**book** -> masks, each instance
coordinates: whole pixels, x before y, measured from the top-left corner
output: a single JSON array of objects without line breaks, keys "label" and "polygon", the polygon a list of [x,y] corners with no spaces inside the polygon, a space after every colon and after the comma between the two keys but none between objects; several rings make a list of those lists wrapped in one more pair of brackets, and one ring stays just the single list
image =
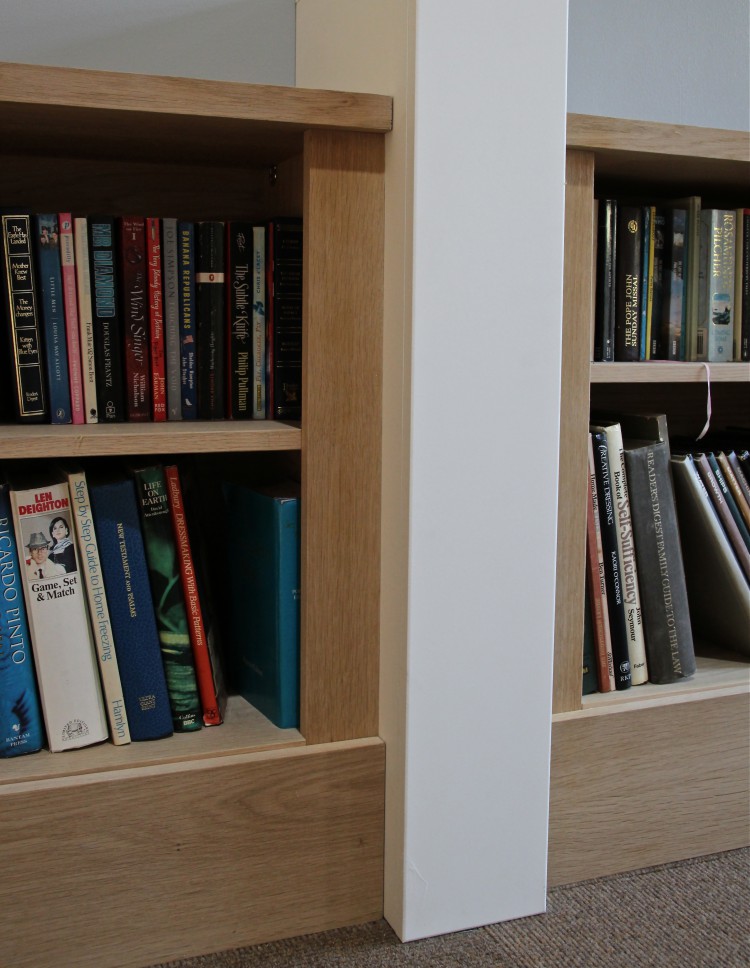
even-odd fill
[{"label": "book", "polygon": [[686,285],[687,254],[686,243],[687,210],[678,207],[670,210],[667,215],[666,240],[664,258],[664,288],[662,310],[661,356],[668,360],[682,360],[687,308]]},{"label": "book", "polygon": [[252,419],[265,419],[266,415],[266,276],[265,266],[266,230],[264,225],[254,225],[253,230],[252,322],[253,374]]},{"label": "book", "polygon": [[616,690],[628,689],[632,682],[631,662],[629,653],[627,621],[623,593],[623,580],[618,541],[618,529],[608,441],[605,433],[592,427],[591,434],[594,457],[594,465],[599,502],[599,514],[611,642]]},{"label": "book", "polygon": [[36,257],[38,292],[41,309],[41,317],[50,419],[51,424],[72,423],[70,385],[61,264],[59,220],[56,213],[34,215],[34,249]]},{"label": "book", "polygon": [[166,384],[167,420],[182,420],[181,385],[180,314],[179,305],[179,283],[177,218],[162,218],[162,259]]},{"label": "book", "polygon": [[124,419],[124,402],[122,360],[122,327],[117,275],[117,261],[115,231],[115,218],[104,215],[93,215],[88,217],[90,283],[94,345],[96,365],[96,380],[99,421],[118,422]]},{"label": "book", "polygon": [[704,208],[701,212],[700,238],[699,307],[699,330],[705,332],[707,358],[709,362],[727,362],[733,359],[734,324],[733,317],[734,289],[736,214],[734,210],[710,208]]},{"label": "book", "polygon": [[159,218],[147,217],[145,221],[146,243],[146,255],[148,268],[149,316],[149,334],[152,410],[151,416],[156,423],[167,420],[165,341],[163,307],[162,263],[160,223]]},{"label": "book", "polygon": [[619,204],[617,218],[617,239],[615,317],[615,359],[620,362],[638,361],[640,350],[641,307],[643,295],[642,255],[643,239],[642,206]]},{"label": "book", "polygon": [[665,265],[664,258],[666,247],[667,221],[667,212],[659,207],[653,206],[650,224],[649,241],[649,266],[647,282],[647,300],[645,354],[647,360],[661,358],[661,337],[663,310]]},{"label": "book", "polygon": [[162,465],[135,468],[133,472],[139,504],[141,527],[158,633],[175,731],[182,732],[200,729],[202,725],[202,714],[181,575],[174,536],[165,474]]},{"label": "book", "polygon": [[750,553],[736,522],[728,506],[723,492],[718,482],[706,453],[696,451],[693,455],[695,465],[708,492],[736,555],[741,568],[750,581]]},{"label": "book", "polygon": [[54,752],[86,746],[107,740],[108,732],[99,679],[98,667],[76,547],[68,564],[64,565],[50,559],[51,534],[57,522],[61,522],[70,533],[72,513],[68,485],[55,474],[40,469],[23,481],[20,477],[11,481],[10,496],[15,533],[19,547],[26,549],[21,569],[24,573],[23,587],[44,721],[49,749]]},{"label": "book", "polygon": [[639,335],[640,339],[638,359],[642,361],[649,359],[650,347],[650,312],[651,308],[653,259],[655,205],[644,205],[641,207],[642,241],[641,270],[642,274],[642,294],[640,312]]},{"label": "book", "polygon": [[742,244],[740,266],[741,281],[740,290],[740,309],[741,315],[738,359],[743,362],[750,361],[750,208],[743,209],[741,226]]},{"label": "book", "polygon": [[32,251],[32,215],[25,213],[0,214],[0,250],[2,254],[2,266],[0,272],[0,285],[2,289],[2,310],[7,319],[9,343],[2,354],[8,353],[8,365],[3,375],[12,387],[13,406],[16,419],[23,423],[47,422],[49,413],[44,372],[44,362],[40,315]]},{"label": "book", "polygon": [[177,465],[165,465],[164,472],[168,489],[170,512],[188,620],[188,625],[196,672],[204,725],[220,725],[223,721],[226,698],[221,662],[216,637],[216,625],[213,620],[201,574],[201,568],[193,553],[180,472]]},{"label": "book", "polygon": [[148,286],[148,268],[146,254],[146,236],[145,221],[142,217],[125,216],[119,219],[119,249],[120,255],[124,345],[123,350],[124,364],[125,412],[127,421],[141,422],[150,420],[152,395],[150,367]]},{"label": "book", "polygon": [[228,577],[231,595],[230,615],[234,684],[235,689],[279,728],[297,727],[299,723],[299,603],[300,550],[299,535],[300,517],[298,484],[292,483],[266,488],[255,488],[238,481],[224,481],[227,520],[234,532],[248,537],[232,562]]},{"label": "book", "polygon": [[77,300],[82,366],[83,393],[86,423],[98,423],[98,408],[96,370],[96,360],[92,309],[87,217],[77,216],[73,218]]},{"label": "book", "polygon": [[586,545],[587,557],[586,561],[588,601],[591,612],[593,633],[597,663],[597,676],[599,692],[615,691],[615,680],[607,597],[607,590],[604,569],[604,560],[599,513],[599,504],[592,436],[588,434],[588,472],[589,482],[587,498],[587,536]]},{"label": "book", "polygon": [[744,489],[730,461],[728,454],[718,450],[715,455],[724,478],[733,498],[738,511],[741,516],[746,528],[750,528],[750,492]]},{"label": "book", "polygon": [[44,744],[44,733],[22,585],[23,579],[21,572],[7,484],[6,480],[0,480],[0,730],[0,757],[6,758],[38,751]]},{"label": "book", "polygon": [[124,745],[130,742],[130,733],[114,636],[103,575],[86,474],[82,467],[65,471],[71,499],[71,512],[88,604],[89,614],[99,668],[105,708],[109,725],[110,737],[114,745]]},{"label": "book", "polygon": [[595,332],[594,357],[595,361],[610,362],[614,360],[615,292],[617,199],[603,199],[598,202],[595,319]]},{"label": "book", "polygon": [[302,311],[303,227],[301,219],[291,217],[273,219],[268,226],[267,239],[268,258],[266,271],[267,281],[267,413],[274,419],[300,420],[302,412],[302,338],[303,326]]},{"label": "book", "polygon": [[650,682],[665,684],[691,677],[695,671],[695,657],[679,531],[670,468],[670,451],[666,419],[664,415],[619,414],[622,431],[638,572],[640,579],[641,601]]},{"label": "book", "polygon": [[724,473],[723,469],[719,462],[717,455],[711,451],[707,451],[706,456],[729,511],[736,524],[745,546],[750,554],[750,533]]},{"label": "book", "polygon": [[636,559],[621,427],[618,421],[605,421],[595,423],[595,429],[604,433],[607,439],[610,473],[613,487],[614,511],[617,527],[617,542],[621,569],[622,595],[624,604],[632,682],[633,686],[648,682],[648,673],[642,617],[637,564]]},{"label": "book", "polygon": [[228,222],[227,227],[227,364],[228,415],[233,419],[250,419],[253,415],[253,389],[255,372],[253,355],[254,343],[254,321],[253,317],[254,277],[253,225],[246,222]]},{"label": "book", "polygon": [[696,637],[717,646],[750,654],[750,586],[742,570],[691,454],[674,454],[671,461],[682,545],[691,619]]},{"label": "book", "polygon": [[141,530],[135,484],[130,477],[120,473],[102,470],[87,474],[93,519],[118,662],[130,734],[133,741],[146,741],[173,734],[172,717],[155,617]]},{"label": "book", "polygon": [[582,672],[582,695],[588,695],[598,691],[598,681],[596,651],[594,639],[593,623],[589,597],[589,588],[585,587],[584,629]]},{"label": "book", "polygon": [[193,223],[180,220],[178,224],[179,290],[180,373],[182,419],[197,419],[197,349],[195,307],[195,273],[194,228]]},{"label": "book", "polygon": [[59,233],[62,285],[63,293],[70,393],[71,399],[71,419],[73,424],[79,425],[85,423],[86,418],[83,391],[83,380],[75,264],[75,246],[73,234],[73,222],[71,212],[59,213]]},{"label": "book", "polygon": [[198,347],[198,416],[202,419],[222,419],[225,415],[226,406],[225,269],[225,223],[218,221],[201,221],[195,225],[196,272],[195,298]]}]

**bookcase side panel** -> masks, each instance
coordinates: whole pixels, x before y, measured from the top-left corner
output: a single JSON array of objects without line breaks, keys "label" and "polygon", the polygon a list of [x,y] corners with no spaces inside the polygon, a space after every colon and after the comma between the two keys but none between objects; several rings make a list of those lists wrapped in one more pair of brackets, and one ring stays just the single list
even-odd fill
[{"label": "bookcase side panel", "polygon": [[301,732],[311,744],[378,734],[381,446],[384,196],[384,139],[379,135],[308,131],[305,138],[304,172],[303,417],[302,472],[303,481],[302,548]]},{"label": "bookcase side panel", "polygon": [[568,150],[566,161],[565,232],[561,400],[555,631],[553,713],[580,709],[582,682],[582,636],[584,612],[587,456],[586,437],[589,415],[589,392],[588,383],[593,313],[594,202],[593,197],[594,158],[592,153]]}]

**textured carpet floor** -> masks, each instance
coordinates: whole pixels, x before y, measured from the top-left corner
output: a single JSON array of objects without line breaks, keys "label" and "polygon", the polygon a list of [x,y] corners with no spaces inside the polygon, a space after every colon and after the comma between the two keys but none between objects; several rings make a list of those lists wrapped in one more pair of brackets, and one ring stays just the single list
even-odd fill
[{"label": "textured carpet floor", "polygon": [[656,968],[744,968],[750,966],[750,850],[739,850],[551,889],[546,914],[429,939],[402,944],[385,921],[164,964],[153,968],[345,968],[397,968],[402,965],[429,968]]}]

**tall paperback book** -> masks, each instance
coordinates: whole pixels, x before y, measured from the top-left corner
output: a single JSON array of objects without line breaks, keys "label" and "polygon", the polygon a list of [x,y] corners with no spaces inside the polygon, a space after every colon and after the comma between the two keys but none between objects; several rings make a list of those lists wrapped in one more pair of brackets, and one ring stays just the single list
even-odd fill
[{"label": "tall paperback book", "polygon": [[70,493],[73,522],[86,589],[91,624],[98,661],[111,740],[116,746],[130,743],[130,733],[114,638],[93,518],[86,474],[82,468],[67,470],[66,477]]},{"label": "tall paperback book", "polygon": [[152,418],[156,422],[166,421],[167,415],[166,380],[166,360],[163,305],[162,263],[160,219],[147,216],[145,220],[146,236],[146,250],[148,266],[150,358],[151,362]]},{"label": "tall paperback book", "polygon": [[197,355],[198,371],[198,416],[202,419],[223,419],[226,409],[225,267],[225,229],[223,221],[204,221],[196,223],[195,230],[196,252],[196,308],[198,351]]},{"label": "tall paperback book", "polygon": [[704,208],[701,212],[700,239],[699,312],[699,329],[706,334],[705,341],[708,362],[727,362],[733,360],[734,330],[734,293],[736,214],[734,210]]},{"label": "tall paperback book", "polygon": [[237,691],[280,728],[298,727],[299,723],[299,573],[300,565],[299,522],[299,486],[293,483],[265,489],[256,489],[239,482],[224,482],[227,518],[235,534],[244,536],[241,549],[229,570],[234,685]]},{"label": "tall paperback book", "polygon": [[7,482],[0,480],[0,757],[11,757],[37,751],[43,747],[44,734],[22,585],[24,578],[20,570],[14,529],[12,521]]},{"label": "tall paperback book", "polygon": [[728,537],[740,565],[748,580],[750,580],[750,552],[735,519],[730,510],[724,493],[717,479],[707,454],[700,452],[693,453],[695,466],[712,500],[714,507]]},{"label": "tall paperback book", "polygon": [[133,741],[151,740],[171,735],[173,731],[171,710],[154,612],[134,482],[123,474],[107,472],[88,476],[89,490],[110,617],[115,643],[130,733]]},{"label": "tall paperback book", "polygon": [[182,419],[197,419],[197,348],[195,306],[195,260],[194,227],[193,222],[179,221],[178,226],[179,294],[180,371],[180,386]]},{"label": "tall paperback book", "polygon": [[115,422],[124,420],[122,359],[122,341],[120,299],[118,286],[115,220],[112,216],[88,216],[90,285],[96,370],[98,413],[100,421]]},{"label": "tall paperback book", "polygon": [[303,224],[300,218],[276,218],[269,224],[267,241],[268,255],[266,270],[267,280],[267,401],[267,410],[270,417],[278,419],[300,420],[302,409],[302,353],[303,323],[302,314]]},{"label": "tall paperback book", "polygon": [[253,300],[254,278],[253,251],[253,225],[246,222],[228,222],[227,227],[227,344],[228,348],[227,369],[228,413],[232,419],[250,419],[253,414],[253,384],[254,376],[253,353]]},{"label": "tall paperback book", "polygon": [[88,225],[86,216],[76,216],[73,220],[78,312],[82,367],[82,381],[86,423],[98,423],[98,405],[96,371],[96,360],[91,292],[90,266],[88,242]]},{"label": "tall paperback book", "polygon": [[2,376],[12,384],[13,403],[16,419],[20,422],[27,423],[46,422],[49,417],[43,361],[43,346],[32,250],[32,222],[30,214],[22,213],[0,215],[0,251],[3,257],[0,272],[3,315],[7,316],[9,345],[3,348],[3,356],[7,354],[8,366]]},{"label": "tall paperback book", "polygon": [[41,311],[45,366],[51,424],[64,424],[72,422],[71,409],[70,386],[61,265],[59,219],[56,213],[34,215],[34,245],[37,263],[37,278]]},{"label": "tall paperback book", "polygon": [[183,732],[199,729],[202,725],[202,714],[181,575],[174,536],[165,474],[162,465],[152,465],[134,471],[146,557],[158,634],[161,648],[175,731]]},{"label": "tall paperback book", "polygon": [[255,225],[253,231],[252,317],[253,375],[252,419],[265,419],[266,415],[266,287],[265,253],[266,247],[266,228],[261,225]]},{"label": "tall paperback book", "polygon": [[601,199],[598,204],[598,214],[595,322],[595,337],[594,360],[606,362],[614,362],[615,298],[616,243],[617,203],[616,199]]},{"label": "tall paperback book", "polygon": [[41,472],[34,476],[35,485],[29,486],[30,480],[11,482],[10,494],[14,525],[18,544],[25,552],[21,568],[24,574],[23,586],[48,744],[51,751],[55,752],[90,745],[107,739],[108,732],[101,692],[97,662],[76,546],[72,544],[72,554],[63,565],[52,559],[51,553],[63,530],[70,533],[72,512],[68,484],[53,475],[46,476]]},{"label": "tall paperback book", "polygon": [[140,217],[124,216],[119,221],[119,244],[123,314],[125,410],[127,421],[141,422],[150,420],[152,394],[150,368],[148,286],[148,266],[146,256],[145,220]]},{"label": "tall paperback book", "polygon": [[59,214],[59,233],[61,268],[65,321],[71,403],[71,418],[73,424],[85,424],[85,406],[83,396],[83,381],[75,263],[75,253],[72,215],[68,212]]},{"label": "tall paperback book", "polygon": [[599,692],[615,691],[615,680],[606,585],[604,570],[604,560],[599,513],[599,504],[592,436],[588,435],[588,471],[589,481],[587,507],[587,578],[588,604],[591,610],[592,626],[597,664],[597,675]]},{"label": "tall paperback book", "polygon": [[162,262],[166,382],[167,420],[182,420],[182,413],[180,386],[180,352],[179,286],[177,218],[162,218]]},{"label": "tall paperback book", "polygon": [[687,250],[686,243],[687,221],[687,210],[677,207],[667,213],[664,280],[664,291],[662,311],[662,326],[661,353],[664,359],[677,361],[682,358],[684,337],[686,326],[687,302],[686,284],[687,274]]}]

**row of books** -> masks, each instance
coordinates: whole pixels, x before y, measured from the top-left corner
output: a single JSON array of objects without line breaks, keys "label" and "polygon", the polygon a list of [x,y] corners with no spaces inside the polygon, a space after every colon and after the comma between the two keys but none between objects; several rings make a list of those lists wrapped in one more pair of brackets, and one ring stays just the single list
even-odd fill
[{"label": "row of books", "polygon": [[702,207],[699,196],[653,204],[613,198],[598,199],[594,360],[605,362],[629,362],[653,360],[726,362],[750,360],[750,208],[728,209]]},{"label": "row of books", "polygon": [[583,694],[626,689],[647,682],[666,684],[690,678],[696,670],[694,637],[725,649],[750,654],[750,451],[730,449],[701,451],[670,442],[665,414],[624,414],[592,421],[589,437],[589,483],[587,507],[586,622],[583,675]]},{"label": "row of books", "polygon": [[[3,594],[0,609],[0,756],[8,757],[48,748],[54,753],[110,740],[115,746],[223,724],[228,686],[241,694],[280,727],[298,725],[299,583],[299,496],[295,484],[263,489],[227,479],[209,501],[212,533],[220,533],[225,557],[214,570],[207,561],[211,546],[199,508],[208,506],[190,471],[171,463],[143,466],[46,466],[0,478],[0,568]],[[222,638],[232,649],[220,650]]]},{"label": "row of books", "polygon": [[186,221],[170,218],[15,212],[0,214],[1,298],[0,321],[8,398],[0,403],[1,417],[22,422],[81,423],[207,419],[301,419],[302,325],[302,219],[280,218],[259,224],[242,221]]}]

